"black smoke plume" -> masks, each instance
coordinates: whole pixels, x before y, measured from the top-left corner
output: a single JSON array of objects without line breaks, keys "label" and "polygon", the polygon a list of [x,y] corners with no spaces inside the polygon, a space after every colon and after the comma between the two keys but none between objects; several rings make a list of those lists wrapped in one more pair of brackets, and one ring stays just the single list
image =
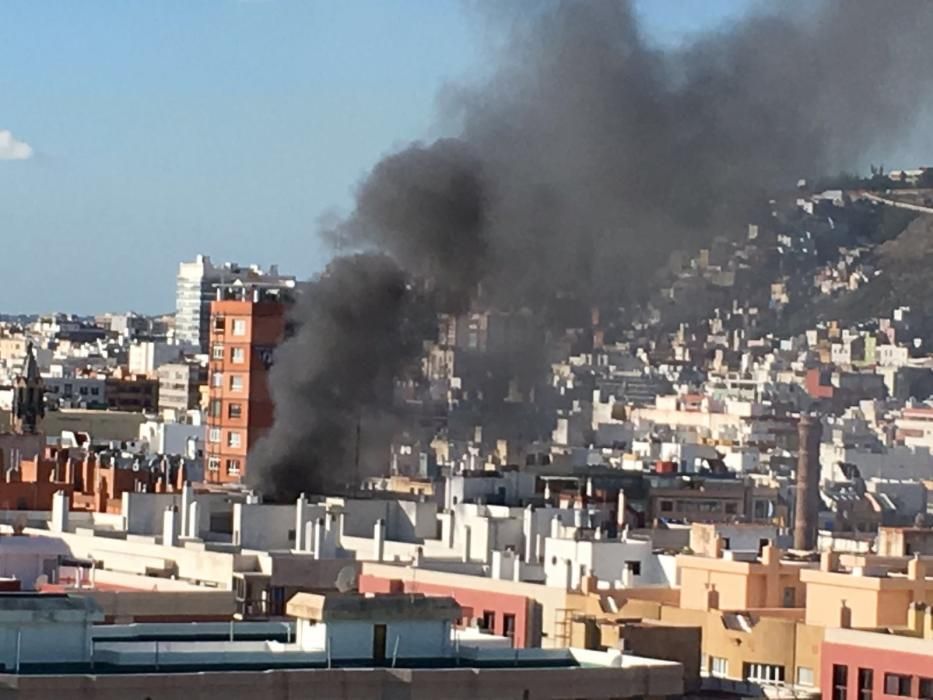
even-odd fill
[{"label": "black smoke plume", "polygon": [[694,248],[745,223],[770,191],[792,187],[797,178],[853,168],[868,151],[904,138],[931,92],[933,56],[933,1],[832,0],[821,3],[783,2],[676,49],[660,50],[647,39],[629,2],[559,2],[508,16],[511,37],[488,81],[444,91],[444,111],[461,135],[429,145],[415,144],[380,161],[360,185],[354,211],[328,233],[341,247],[382,251],[398,264],[390,276],[384,259],[377,266],[382,274],[360,275],[361,260],[336,262],[298,304],[299,335],[281,347],[273,377],[277,424],[249,462],[254,484],[280,496],[311,489],[346,471],[354,433],[352,417],[373,407],[380,411],[390,402],[385,383],[414,363],[421,348],[404,332],[413,280],[427,280],[440,309],[463,310],[481,287],[484,301],[502,307],[539,309],[558,294],[596,303],[620,304],[646,286],[674,248]]},{"label": "black smoke plume", "polygon": [[[255,485],[267,496],[278,501],[292,499],[301,491],[316,493],[349,485],[359,453],[368,449],[385,419],[391,416],[395,381],[405,373],[412,358],[421,350],[421,342],[432,320],[418,290],[411,286],[408,275],[387,255],[361,254],[335,259],[318,279],[313,281],[293,310],[296,333],[279,347],[269,380],[276,406],[275,423],[270,434],[256,445],[249,457]],[[369,443],[357,444],[364,434]]]}]

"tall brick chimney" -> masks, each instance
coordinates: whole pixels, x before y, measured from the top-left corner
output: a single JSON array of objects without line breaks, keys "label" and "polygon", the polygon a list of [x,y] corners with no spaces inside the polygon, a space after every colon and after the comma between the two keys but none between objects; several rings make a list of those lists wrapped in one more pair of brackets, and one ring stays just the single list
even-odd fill
[{"label": "tall brick chimney", "polygon": [[794,528],[794,548],[801,550],[814,550],[817,543],[818,519],[820,498],[819,493],[820,469],[819,454],[822,431],[822,425],[818,417],[801,414],[798,424],[798,436],[799,440],[797,468]]}]

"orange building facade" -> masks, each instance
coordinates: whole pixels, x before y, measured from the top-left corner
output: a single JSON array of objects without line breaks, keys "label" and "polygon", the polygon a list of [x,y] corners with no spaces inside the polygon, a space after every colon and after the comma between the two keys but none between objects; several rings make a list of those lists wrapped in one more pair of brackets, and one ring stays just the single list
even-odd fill
[{"label": "orange building facade", "polygon": [[285,304],[276,297],[268,297],[257,291],[241,290],[240,298],[215,301],[211,305],[209,400],[206,434],[205,465],[205,480],[212,483],[236,483],[244,479],[247,467],[247,455],[252,447],[273,424],[274,406],[269,392],[267,380],[273,352],[283,335],[285,326]]}]

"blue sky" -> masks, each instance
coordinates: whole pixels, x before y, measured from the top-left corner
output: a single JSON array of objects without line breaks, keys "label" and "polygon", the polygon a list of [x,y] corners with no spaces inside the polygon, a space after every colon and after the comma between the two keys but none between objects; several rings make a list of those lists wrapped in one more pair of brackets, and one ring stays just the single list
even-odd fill
[{"label": "blue sky", "polygon": [[[466,80],[485,68],[481,25],[460,0],[56,0],[4,0],[0,32],[0,312],[91,312],[133,310],[150,313],[172,310],[176,264],[200,252],[241,262],[278,263],[284,270],[307,277],[330,257],[314,236],[315,222],[324,211],[347,206],[352,188],[379,156],[412,140],[442,136],[445,127],[435,120],[435,96],[445,82]],[[638,5],[650,33],[660,42],[674,42],[746,11],[750,0],[641,0]]]}]

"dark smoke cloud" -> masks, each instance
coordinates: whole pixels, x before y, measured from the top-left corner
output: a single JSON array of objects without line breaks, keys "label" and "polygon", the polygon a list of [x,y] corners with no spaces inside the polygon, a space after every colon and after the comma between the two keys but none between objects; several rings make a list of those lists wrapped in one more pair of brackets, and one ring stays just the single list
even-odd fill
[{"label": "dark smoke cloud", "polygon": [[673,248],[701,244],[713,234],[729,232],[746,222],[765,192],[791,187],[798,177],[853,167],[867,148],[901,135],[930,91],[932,46],[926,38],[933,27],[933,2],[918,0],[897,3],[839,0],[799,14],[802,4],[790,3],[786,14],[751,17],[729,30],[708,35],[682,50],[661,53],[645,39],[629,4],[609,2],[562,3],[542,15],[517,22],[514,41],[490,82],[451,97],[449,108],[464,124],[463,138],[483,160],[494,208],[486,217],[495,229],[487,235],[496,267],[494,284],[526,300],[550,293],[557,280],[579,294],[610,301],[644,283]]},{"label": "dark smoke cloud", "polygon": [[412,357],[417,355],[432,320],[418,291],[409,284],[409,277],[391,258],[378,254],[361,254],[335,259],[295,305],[292,318],[297,332],[279,347],[268,381],[276,406],[275,423],[269,435],[259,442],[249,458],[253,484],[269,497],[279,500],[293,499],[300,491],[315,492],[342,486],[353,477],[358,451],[372,448],[370,444],[357,445],[357,434],[370,439],[392,413],[394,382],[405,373]]},{"label": "dark smoke cloud", "polygon": [[[931,93],[933,54],[933,1],[837,0],[818,4],[781,2],[776,13],[755,15],[676,50],[661,51],[646,39],[630,4],[619,2],[548,3],[537,12],[505,13],[513,25],[510,40],[490,78],[481,85],[445,91],[445,113],[460,126],[460,137],[428,145],[416,144],[379,162],[359,187],[354,211],[328,234],[345,247],[385,251],[408,273],[430,281],[444,308],[461,308],[480,286],[485,303],[539,309],[560,293],[590,303],[619,304],[644,288],[673,249],[697,247],[717,234],[735,232],[756,213],[765,193],[792,187],[798,177],[853,168],[866,151],[902,138]],[[345,468],[350,415],[386,399],[370,382],[386,381],[415,360],[420,348],[391,329],[391,323],[405,324],[406,293],[382,295],[380,275],[340,281],[338,275],[358,276],[354,263],[339,263],[300,301],[298,314],[307,326],[278,353],[275,391],[277,423],[261,451],[250,457],[250,470],[261,486],[271,479],[279,490],[299,491],[322,482],[321,472]],[[356,301],[374,305],[344,316],[336,335],[320,332],[321,319],[343,307],[327,293],[343,286]]]},{"label": "dark smoke cloud", "polygon": [[340,247],[374,246],[378,249],[388,251],[408,270],[418,277],[436,282],[435,288],[445,292],[445,302],[455,310],[462,309],[482,275],[487,253],[485,214],[488,207],[481,164],[463,141],[445,139],[428,146],[417,144],[400,153],[389,156],[377,164],[358,190],[354,215],[328,232],[329,237]]}]

